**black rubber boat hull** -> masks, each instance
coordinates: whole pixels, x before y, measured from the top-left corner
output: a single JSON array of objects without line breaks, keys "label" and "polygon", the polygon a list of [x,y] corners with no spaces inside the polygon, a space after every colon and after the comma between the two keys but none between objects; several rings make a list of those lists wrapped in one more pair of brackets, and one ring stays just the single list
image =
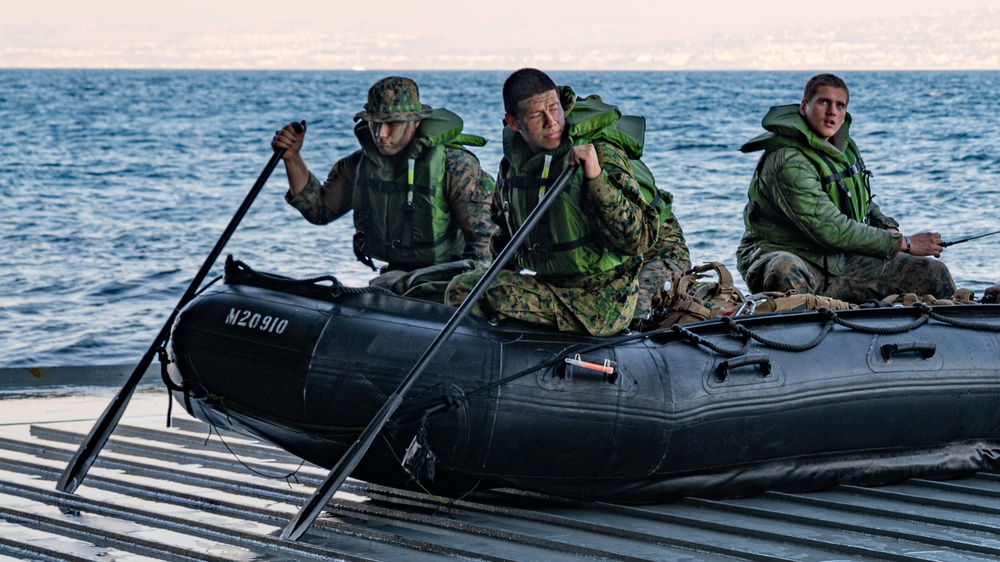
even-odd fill
[{"label": "black rubber boat hull", "polygon": [[[691,341],[698,338],[725,351],[743,346],[727,321],[712,321],[689,326],[688,335],[671,331],[647,337],[591,338],[540,330],[519,324],[495,326],[477,316],[464,320],[414,387],[352,476],[384,485],[412,486],[411,475],[436,493],[461,494],[472,488],[513,487],[578,498],[631,503],[660,502],[686,495],[713,497],[749,495],[767,489],[807,491],[840,483],[877,484],[913,477],[942,478],[995,469],[1000,451],[1000,343],[996,330],[960,328],[934,319],[900,333],[872,333],[915,323],[925,313],[915,307],[841,311],[837,316],[862,330],[835,325],[818,345],[806,351],[775,349],[775,343],[804,344],[820,335],[829,317],[824,311],[742,317],[737,323],[771,345],[753,339],[745,354],[731,358]],[[217,425],[250,433],[320,466],[331,467],[381,407],[454,312],[453,308],[387,294],[365,293],[320,299],[269,288],[231,283],[198,297],[181,312],[172,332],[168,370],[177,400],[194,416]],[[1000,324],[1000,306],[934,307],[933,312],[959,323]],[[418,431],[434,456],[432,475],[425,464],[416,474],[406,473],[399,462]],[[580,353],[593,362],[613,361],[616,377],[567,368],[564,359]],[[525,375],[496,386],[490,384],[527,370]]]}]

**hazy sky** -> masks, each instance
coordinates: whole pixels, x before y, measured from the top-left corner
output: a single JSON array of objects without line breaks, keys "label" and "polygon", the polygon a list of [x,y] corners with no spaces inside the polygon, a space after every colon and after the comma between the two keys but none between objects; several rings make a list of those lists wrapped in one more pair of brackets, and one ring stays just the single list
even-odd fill
[{"label": "hazy sky", "polygon": [[[703,64],[731,60],[737,66],[754,61],[741,59],[749,49],[761,49],[762,40],[780,40],[771,65],[782,65],[781,52],[827,47],[831,41],[866,42],[877,51],[885,43],[888,55],[902,32],[913,42],[977,42],[970,50],[1000,49],[1000,9],[996,0],[838,0],[832,3],[779,0],[638,0],[555,2],[532,0],[467,1],[335,0],[274,1],[248,0],[31,0],[15,2],[4,0],[0,29],[0,66],[123,66],[344,67],[348,62],[371,67],[398,64],[402,67],[464,65],[504,66],[506,61],[556,58],[561,66],[573,66],[574,53],[580,53],[579,66],[602,61],[599,52],[623,52],[624,61],[660,61],[656,64]],[[792,67],[801,55],[788,55]]]}]

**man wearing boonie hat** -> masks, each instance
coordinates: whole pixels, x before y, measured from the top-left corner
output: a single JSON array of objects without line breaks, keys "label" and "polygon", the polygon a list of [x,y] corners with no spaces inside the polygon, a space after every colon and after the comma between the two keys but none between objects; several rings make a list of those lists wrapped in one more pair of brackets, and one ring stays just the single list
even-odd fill
[{"label": "man wearing boonie hat", "polygon": [[290,188],[284,198],[312,224],[327,224],[354,209],[354,251],[359,260],[377,270],[373,259],[386,262],[373,284],[391,286],[401,273],[470,258],[475,266],[486,266],[490,260],[489,239],[496,228],[489,216],[494,180],[481,169],[478,159],[464,146],[483,146],[485,138],[460,133],[464,122],[454,112],[420,103],[417,83],[405,77],[387,77],[371,86],[364,109],[355,116],[355,134],[362,148],[335,163],[323,183],[309,171],[300,153],[306,131],[297,132],[291,124],[276,132],[271,147],[286,149],[283,158]]}]

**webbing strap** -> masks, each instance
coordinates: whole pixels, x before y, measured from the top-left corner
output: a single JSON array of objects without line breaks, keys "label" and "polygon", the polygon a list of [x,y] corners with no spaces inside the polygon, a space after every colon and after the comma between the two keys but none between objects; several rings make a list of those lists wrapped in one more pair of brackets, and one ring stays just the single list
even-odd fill
[{"label": "webbing strap", "polygon": [[516,177],[506,178],[498,178],[496,181],[496,188],[502,188],[525,189],[537,189],[542,186],[544,182],[544,178],[539,177],[517,176]]},{"label": "webbing strap", "polygon": [[[822,184],[839,182],[845,178],[852,177],[863,170],[863,164],[860,160],[857,161],[849,167],[839,172],[832,174],[821,179]],[[832,164],[824,155],[820,154],[820,155],[831,169],[835,169]]]},{"label": "webbing strap", "polygon": [[519,251],[524,252],[532,252],[544,257],[548,257],[555,253],[570,251],[587,245],[590,241],[592,237],[589,233],[588,235],[575,240],[559,243],[537,243],[530,245],[523,246]]},{"label": "webbing strap", "polygon": [[[450,227],[443,235],[430,242],[411,242],[409,246],[404,246],[402,239],[392,242],[393,246],[397,248],[428,249],[437,247],[446,242],[454,232],[455,227]],[[404,229],[404,237],[405,233],[405,226]]]},{"label": "webbing strap", "polygon": [[[405,183],[382,180],[374,180],[369,183],[370,188],[375,191],[381,193],[389,193],[406,192],[410,191],[411,186]],[[428,186],[413,184],[412,189],[413,191],[429,197],[434,196],[434,191]]]}]

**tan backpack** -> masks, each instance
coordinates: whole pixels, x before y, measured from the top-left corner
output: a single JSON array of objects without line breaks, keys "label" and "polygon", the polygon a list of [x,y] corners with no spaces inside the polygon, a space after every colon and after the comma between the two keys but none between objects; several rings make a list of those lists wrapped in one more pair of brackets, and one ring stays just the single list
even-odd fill
[{"label": "tan backpack", "polygon": [[[675,272],[667,286],[659,288],[652,298],[652,314],[647,324],[651,324],[655,327],[668,327],[674,324],[685,324],[735,314],[745,303],[744,296],[733,286],[733,277],[725,266],[719,262],[709,262],[681,273]],[[714,271],[715,281],[706,280]]]},{"label": "tan backpack", "polygon": [[793,291],[786,293],[772,292],[755,294],[748,298],[757,304],[751,312],[756,313],[781,312],[816,310],[824,307],[831,310],[845,310],[859,308],[858,306],[847,302],[829,297],[810,294],[799,294]]},{"label": "tan backpack", "polygon": [[[641,331],[664,328],[677,324],[685,324],[725,316],[734,316],[757,313],[814,310],[824,307],[833,310],[847,310],[858,306],[837,299],[809,294],[798,294],[793,291],[786,293],[760,293],[745,297],[734,287],[732,275],[721,262],[709,262],[681,273],[675,273],[666,287],[659,289],[652,299],[652,311],[649,319],[641,321],[637,328]],[[706,279],[713,271],[716,278],[714,282]]]},{"label": "tan backpack", "polygon": [[973,291],[962,288],[957,290],[951,298],[947,299],[939,298],[929,294],[922,295],[917,295],[914,293],[894,294],[881,299],[881,303],[894,304],[900,304],[904,306],[911,306],[917,302],[922,302],[931,305],[977,304],[980,304],[975,300]]}]

